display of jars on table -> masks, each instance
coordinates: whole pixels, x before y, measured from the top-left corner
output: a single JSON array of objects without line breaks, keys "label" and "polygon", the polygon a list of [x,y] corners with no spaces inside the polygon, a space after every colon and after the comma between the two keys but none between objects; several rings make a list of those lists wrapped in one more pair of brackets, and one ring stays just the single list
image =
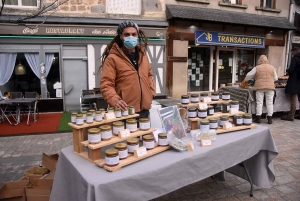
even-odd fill
[{"label": "display of jars on table", "polygon": [[230,106],[228,102],[223,102],[221,105],[221,109],[222,113],[229,113]]},{"label": "display of jars on table", "polygon": [[224,124],[229,122],[229,116],[227,115],[223,115],[221,116],[220,117],[220,121],[219,125],[222,127]]},{"label": "display of jars on table", "polygon": [[230,102],[230,108],[235,108],[239,109],[239,101],[237,100],[233,100],[231,101]]},{"label": "display of jars on table", "polygon": [[152,134],[148,134],[146,135],[145,135],[142,137],[143,141],[143,146],[145,146],[147,150],[153,149],[155,147],[154,136]]},{"label": "display of jars on table", "polygon": [[105,112],[106,112],[104,108],[101,108],[97,111],[101,111],[102,117],[103,119],[104,117]]},{"label": "display of jars on table", "polygon": [[119,132],[120,131],[125,129],[124,122],[120,121],[115,121],[117,122],[113,122],[113,135],[118,136]]},{"label": "display of jars on table", "polygon": [[87,112],[86,115],[86,123],[90,124],[93,123],[94,120],[93,115],[91,112]]},{"label": "display of jars on table", "polygon": [[127,143],[128,153],[129,153],[133,154],[135,149],[138,148],[139,148],[139,139],[137,138],[130,138],[132,139],[127,139]]},{"label": "display of jars on table", "polygon": [[87,111],[82,111],[81,114],[82,112],[83,121],[85,122],[86,121],[86,117]]},{"label": "display of jars on table", "polygon": [[102,121],[103,117],[102,115],[102,111],[96,111],[95,114],[95,121],[99,122]]},{"label": "display of jars on table", "polygon": [[198,103],[200,101],[199,96],[198,94],[191,94],[190,102],[193,103]]},{"label": "display of jars on table", "polygon": [[238,114],[234,116],[234,124],[237,126],[242,126],[243,124],[243,116],[239,114]]},{"label": "display of jars on table", "polygon": [[129,106],[128,109],[128,114],[130,115],[134,115],[135,114],[135,110],[134,106]]},{"label": "display of jars on table", "polygon": [[167,133],[159,133],[158,136],[158,145],[161,146],[167,146],[169,144],[167,136]]},{"label": "display of jars on table", "polygon": [[95,110],[93,109],[89,110],[88,112],[92,113],[93,118],[95,121]]},{"label": "display of jars on table", "polygon": [[192,108],[188,108],[188,116],[189,118],[193,118],[197,117],[197,108],[195,107],[190,107]]},{"label": "display of jars on table", "polygon": [[105,152],[105,164],[108,166],[112,167],[118,165],[120,160],[119,157],[119,152],[118,150],[114,148],[109,148],[111,149],[107,149]]},{"label": "display of jars on table", "polygon": [[115,149],[117,149],[119,152],[119,159],[121,159],[121,160],[126,158],[128,157],[128,153],[127,144],[125,143],[118,143],[114,145]]},{"label": "display of jars on table", "polygon": [[204,97],[208,97],[208,93],[201,93],[200,96],[200,101],[204,101],[203,100]]},{"label": "display of jars on table", "polygon": [[128,107],[124,107],[126,108],[122,111],[122,116],[128,116],[129,115],[128,111]]},{"label": "display of jars on table", "polygon": [[208,131],[210,128],[209,121],[207,120],[200,120],[200,131]]},{"label": "display of jars on table", "polygon": [[134,118],[130,119],[127,119],[126,122],[126,128],[129,129],[130,132],[133,133],[131,132],[136,132],[137,130],[137,123],[136,119],[132,119]]},{"label": "display of jars on table", "polygon": [[207,113],[208,116],[210,116],[214,115],[214,106],[208,106]]},{"label": "display of jars on table", "polygon": [[218,127],[218,119],[216,118],[210,118],[209,121],[209,128],[212,129],[217,129]]},{"label": "display of jars on table", "polygon": [[107,110],[108,113],[114,113],[114,108],[113,107],[109,107]]},{"label": "display of jars on table", "polygon": [[190,103],[190,99],[188,95],[182,95],[181,98],[181,103],[184,104],[189,104]]},{"label": "display of jars on table", "polygon": [[218,101],[219,99],[219,93],[217,92],[212,92],[211,95],[211,100],[214,101]]},{"label": "display of jars on table", "polygon": [[76,125],[83,125],[84,123],[83,115],[81,112],[80,114],[76,114]]},{"label": "display of jars on table", "polygon": [[101,127],[100,125],[101,135],[101,140],[106,141],[111,139],[112,137],[112,129],[110,125],[102,125]]},{"label": "display of jars on table", "polygon": [[222,95],[222,100],[230,100],[230,92],[223,92]]},{"label": "display of jars on table", "polygon": [[120,108],[115,108],[115,117],[118,118],[122,117],[122,112]]},{"label": "display of jars on table", "polygon": [[249,114],[247,113],[243,115],[243,124],[246,125],[251,125],[252,123],[252,114]]},{"label": "display of jars on table", "polygon": [[98,128],[90,128],[92,129],[88,129],[88,142],[91,144],[97,144],[101,142],[101,135],[100,131],[102,131]]},{"label": "display of jars on table", "polygon": [[203,109],[198,109],[198,117],[201,118],[206,118],[207,116],[207,109],[205,108]]},{"label": "display of jars on table", "polygon": [[72,112],[71,115],[71,121],[72,123],[76,123],[76,117],[77,113],[76,112]]},{"label": "display of jars on table", "polygon": [[144,117],[146,118],[140,118],[139,121],[139,126],[140,130],[145,131],[149,130],[150,128],[150,118]]}]

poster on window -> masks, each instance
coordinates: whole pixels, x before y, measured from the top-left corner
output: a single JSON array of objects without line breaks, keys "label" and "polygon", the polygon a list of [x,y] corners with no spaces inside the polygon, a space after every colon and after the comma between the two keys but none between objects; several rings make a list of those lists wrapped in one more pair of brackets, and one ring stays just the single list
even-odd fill
[{"label": "poster on window", "polygon": [[196,80],[195,86],[196,84],[196,86],[200,86],[200,80]]},{"label": "poster on window", "polygon": [[220,66],[223,65],[223,60],[221,59],[219,59],[219,64]]},{"label": "poster on window", "polygon": [[203,60],[200,60],[199,63],[199,67],[203,67],[204,65],[204,64]]},{"label": "poster on window", "polygon": [[200,68],[196,68],[196,74],[200,74]]},{"label": "poster on window", "polygon": [[196,75],[194,74],[192,74],[191,79],[193,81],[197,80],[196,79]]},{"label": "poster on window", "polygon": [[192,61],[192,59],[190,58],[188,58],[188,65],[191,65]]},{"label": "poster on window", "polygon": [[197,59],[198,61],[201,60],[201,54],[197,54]]},{"label": "poster on window", "polygon": [[192,69],[195,69],[196,67],[196,63],[192,63]]},{"label": "poster on window", "polygon": [[188,69],[188,76],[191,76],[192,74],[192,69]]},{"label": "poster on window", "polygon": [[229,58],[229,66],[231,67],[233,64],[233,59],[231,58]]},{"label": "poster on window", "polygon": [[194,51],[192,54],[192,59],[196,59],[196,53]]},{"label": "poster on window", "polygon": [[200,74],[199,77],[200,80],[203,80],[203,74]]}]

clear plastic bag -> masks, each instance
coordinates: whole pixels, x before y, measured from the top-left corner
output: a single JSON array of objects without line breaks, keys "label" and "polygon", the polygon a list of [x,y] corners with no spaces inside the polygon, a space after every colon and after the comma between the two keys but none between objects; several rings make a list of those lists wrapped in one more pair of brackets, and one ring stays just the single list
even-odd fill
[{"label": "clear plastic bag", "polygon": [[171,134],[168,134],[168,139],[170,147],[171,146],[175,149],[179,151],[185,151],[189,148],[188,147],[187,143],[186,143],[182,140],[175,137],[173,133],[169,133]]}]

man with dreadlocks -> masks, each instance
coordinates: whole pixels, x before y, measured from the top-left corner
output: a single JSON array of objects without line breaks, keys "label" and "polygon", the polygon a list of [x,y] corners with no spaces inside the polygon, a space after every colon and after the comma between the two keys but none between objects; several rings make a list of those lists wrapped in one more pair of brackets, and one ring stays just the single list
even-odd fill
[{"label": "man with dreadlocks", "polygon": [[146,53],[147,45],[147,38],[145,34],[138,26],[135,22],[127,20],[118,26],[117,33],[118,34],[107,46],[101,58],[102,60],[102,67],[101,65],[102,73],[100,83],[100,89],[104,98],[110,106],[122,109],[123,110],[128,106],[134,106],[136,112],[140,114],[140,117],[148,117],[152,100],[155,95],[152,70]]}]

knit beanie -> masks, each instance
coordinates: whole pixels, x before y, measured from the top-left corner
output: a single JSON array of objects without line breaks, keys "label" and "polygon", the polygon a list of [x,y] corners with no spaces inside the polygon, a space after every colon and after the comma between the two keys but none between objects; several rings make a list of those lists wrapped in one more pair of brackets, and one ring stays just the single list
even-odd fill
[{"label": "knit beanie", "polygon": [[119,24],[117,31],[118,35],[121,35],[124,29],[128,27],[134,27],[138,32],[139,30],[138,26],[135,22],[128,20],[125,21]]}]

